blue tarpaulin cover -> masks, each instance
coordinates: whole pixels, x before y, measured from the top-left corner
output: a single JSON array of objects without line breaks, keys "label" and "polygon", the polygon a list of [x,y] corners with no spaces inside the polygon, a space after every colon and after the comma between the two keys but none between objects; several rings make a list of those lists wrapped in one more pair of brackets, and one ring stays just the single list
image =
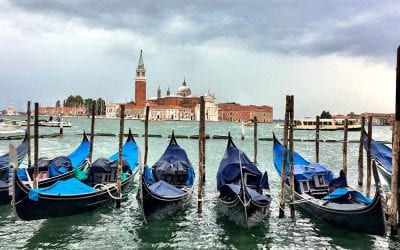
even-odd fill
[{"label": "blue tarpaulin cover", "polygon": [[[124,145],[123,144],[122,153],[122,157],[124,160],[128,162],[131,171],[133,172],[136,168],[138,164],[138,160],[139,156],[138,149],[136,142],[132,139],[132,141],[128,136],[128,138]],[[109,161],[113,161],[118,160],[119,154],[117,151],[116,153],[109,157],[108,159]]]},{"label": "blue tarpaulin cover", "polygon": [[[269,202],[273,199],[269,196],[265,196],[252,189],[246,186],[247,192],[251,198],[251,199],[259,202],[261,201],[265,201]],[[235,193],[237,196],[240,192],[240,185],[239,185],[231,183],[230,184],[226,184],[222,187],[220,192],[222,193],[231,192]],[[227,190],[228,189],[230,190]]]},{"label": "blue tarpaulin cover", "polygon": [[[332,172],[322,165],[318,163],[311,163],[306,160],[300,155],[294,151],[294,162],[293,160],[294,168],[294,176],[296,181],[303,180],[309,180],[316,174],[324,174],[328,182],[332,181],[334,177]],[[283,144],[276,143],[273,148],[274,160],[274,165],[280,176],[281,174],[283,158]],[[288,176],[289,174],[290,167],[289,162],[290,152],[288,149],[287,154],[287,159],[286,172]]]},{"label": "blue tarpaulin cover", "polygon": [[242,166],[243,173],[250,173],[258,177],[261,181],[262,174],[259,170],[250,160],[246,155],[246,154],[236,147],[233,142],[229,141],[228,146],[222,159],[217,173],[217,188],[219,192],[223,185],[237,181],[241,178],[241,173],[240,166]]},{"label": "blue tarpaulin cover", "polygon": [[348,190],[347,188],[337,188],[332,192],[324,197],[323,198],[324,200],[328,200],[347,199],[353,199],[359,202],[362,202],[368,204],[372,202],[372,199],[361,194],[360,192],[352,190]]},{"label": "blue tarpaulin cover", "polygon": [[[392,171],[392,148],[382,143],[378,142],[374,140],[371,140],[371,153],[372,157],[382,165],[387,171],[391,173]],[[367,145],[368,141],[364,139],[364,148],[367,148]]]},{"label": "blue tarpaulin cover", "polygon": [[[43,157],[39,159],[38,166],[40,171],[48,171],[48,177],[53,177],[70,171],[74,168],[79,168],[83,164],[85,160],[89,155],[89,149],[90,143],[88,140],[86,135],[84,134],[81,144],[71,153],[67,156],[59,156],[52,159],[48,159]],[[18,175],[21,180],[26,181],[28,180],[26,173],[24,169],[18,169]],[[32,166],[27,169],[31,177],[33,175],[34,167]]]},{"label": "blue tarpaulin cover", "polygon": [[179,195],[185,194],[185,192],[166,182],[162,180],[161,180],[150,186],[150,188],[151,192],[159,196],[168,197],[181,196]]},{"label": "blue tarpaulin cover", "polygon": [[39,197],[39,193],[41,194],[58,195],[62,196],[63,195],[78,195],[88,193],[96,192],[97,191],[93,187],[89,186],[74,178],[70,178],[72,179],[62,180],[58,181],[52,185],[48,187],[43,188],[31,189],[29,192],[29,197],[31,200],[38,201]]}]

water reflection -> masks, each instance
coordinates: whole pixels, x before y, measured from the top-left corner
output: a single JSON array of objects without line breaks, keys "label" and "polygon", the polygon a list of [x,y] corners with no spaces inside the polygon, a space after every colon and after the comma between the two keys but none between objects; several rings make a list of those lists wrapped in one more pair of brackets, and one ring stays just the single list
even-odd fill
[{"label": "water reflection", "polygon": [[217,211],[216,222],[223,229],[219,235],[219,239],[223,244],[229,248],[242,249],[250,249],[265,248],[270,249],[272,240],[269,230],[268,218],[263,221],[260,225],[247,229],[243,227],[238,226],[221,213]]}]

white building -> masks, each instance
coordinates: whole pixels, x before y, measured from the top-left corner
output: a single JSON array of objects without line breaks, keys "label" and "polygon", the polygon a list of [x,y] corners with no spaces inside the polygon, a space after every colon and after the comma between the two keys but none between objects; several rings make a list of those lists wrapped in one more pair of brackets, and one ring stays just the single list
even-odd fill
[{"label": "white building", "polygon": [[[209,93],[204,96],[205,106],[205,120],[208,121],[218,121],[218,107],[215,102],[215,96]],[[195,108],[195,120],[198,121],[200,120],[200,104],[197,104]]]}]

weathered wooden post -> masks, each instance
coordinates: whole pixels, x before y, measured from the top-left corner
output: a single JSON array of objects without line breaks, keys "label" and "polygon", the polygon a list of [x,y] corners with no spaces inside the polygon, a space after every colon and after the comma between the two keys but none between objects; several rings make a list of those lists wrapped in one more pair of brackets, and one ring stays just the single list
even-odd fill
[{"label": "weathered wooden post", "polygon": [[145,117],[145,144],[144,161],[144,166],[148,165],[147,164],[148,152],[148,124],[149,114],[149,110],[150,108],[148,104],[146,104]]},{"label": "weathered wooden post", "polygon": [[286,179],[287,171],[286,173],[287,157],[287,151],[288,135],[289,115],[290,96],[287,95],[286,98],[285,118],[284,123],[284,128],[283,133],[284,131],[283,148],[282,168],[281,175],[281,186],[280,201],[279,214],[279,218],[283,218],[284,216],[285,202],[285,191]]},{"label": "weathered wooden post", "polygon": [[123,145],[124,127],[124,119],[125,105],[120,105],[120,123],[119,142],[118,166],[117,171],[117,195],[118,199],[116,199],[116,208],[120,208],[121,202],[120,198],[122,197],[121,191],[121,187],[122,181],[121,182],[122,166],[122,149]]},{"label": "weathered wooden post", "polygon": [[257,118],[258,117],[254,116],[254,164],[258,163],[257,162]]},{"label": "weathered wooden post", "polygon": [[319,148],[320,136],[319,138],[320,134],[320,117],[318,116],[316,116],[316,134],[315,145],[316,161],[318,164],[319,160]]},{"label": "weathered wooden post", "polygon": [[61,111],[60,116],[59,131],[60,135],[63,135],[63,114]]},{"label": "weathered wooden post", "polygon": [[399,191],[400,172],[399,169],[400,133],[400,45],[397,50],[397,56],[396,79],[396,96],[395,119],[394,123],[395,128],[393,132],[394,133],[393,146],[392,166],[391,191],[391,202],[390,221],[391,235],[397,235],[400,227],[399,220],[398,216],[400,212],[399,200],[400,202]]},{"label": "weathered wooden post", "polygon": [[242,120],[241,129],[241,140],[244,140],[245,138],[245,128],[244,123]]},{"label": "weathered wooden post", "polygon": [[27,127],[26,132],[27,136],[28,148],[27,157],[28,155],[28,167],[30,167],[32,165],[31,160],[31,129],[30,131],[31,127],[31,101],[28,101],[27,104]]},{"label": "weathered wooden post", "polygon": [[365,128],[365,118],[366,117],[362,116],[361,120],[361,124],[360,141],[359,148],[358,167],[358,184],[359,186],[363,186],[363,148],[365,133],[364,126]]},{"label": "weathered wooden post", "polygon": [[199,167],[198,188],[198,213],[202,213],[202,206],[203,188],[205,180],[205,107],[204,96],[201,96],[200,103],[200,112],[199,133]]},{"label": "weathered wooden post", "polygon": [[91,164],[92,160],[93,154],[94,134],[95,124],[96,104],[96,101],[92,101],[91,124],[90,141],[89,161]]},{"label": "weathered wooden post", "polygon": [[370,197],[371,183],[371,170],[372,164],[371,153],[371,149],[372,131],[372,116],[369,116],[368,119],[368,131],[367,152],[367,179],[366,194],[369,198]]},{"label": "weathered wooden post", "polygon": [[291,202],[290,207],[290,211],[291,217],[294,222],[295,218],[295,208],[294,201],[295,203],[294,184],[295,186],[294,177],[294,154],[293,133],[294,113],[294,95],[290,96],[290,107],[289,112],[290,110],[289,117],[289,140],[290,160],[289,158],[290,164],[290,198]]},{"label": "weathered wooden post", "polygon": [[38,116],[39,114],[39,103],[35,103],[34,119],[34,173],[33,188],[38,188],[38,171],[39,173],[38,164],[39,144],[39,120]]},{"label": "weathered wooden post", "polygon": [[343,170],[347,177],[347,150],[348,132],[348,121],[347,117],[344,121],[344,131],[343,148]]}]

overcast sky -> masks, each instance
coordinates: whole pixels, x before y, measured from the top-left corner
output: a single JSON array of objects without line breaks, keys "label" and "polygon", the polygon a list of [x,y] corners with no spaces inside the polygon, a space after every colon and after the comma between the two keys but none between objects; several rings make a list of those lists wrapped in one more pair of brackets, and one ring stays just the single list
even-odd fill
[{"label": "overcast sky", "polygon": [[284,117],[285,95],[290,94],[295,96],[295,117],[319,115],[323,110],[343,114],[351,112],[394,112],[396,51],[400,43],[400,1],[353,1],[347,0],[323,1],[247,1],[129,1],[70,0],[10,1],[0,0],[0,110],[5,109],[10,102],[19,110],[25,110],[27,99],[46,105],[55,105],[56,100],[79,94],[86,98],[102,98],[109,102],[122,102],[134,99],[134,74],[142,48],[147,72],[147,98],[154,96],[159,85],[164,95],[169,86],[174,94],[185,78],[193,94],[214,93],[217,102],[238,102],[242,104],[271,105],[274,109],[274,118]]}]

